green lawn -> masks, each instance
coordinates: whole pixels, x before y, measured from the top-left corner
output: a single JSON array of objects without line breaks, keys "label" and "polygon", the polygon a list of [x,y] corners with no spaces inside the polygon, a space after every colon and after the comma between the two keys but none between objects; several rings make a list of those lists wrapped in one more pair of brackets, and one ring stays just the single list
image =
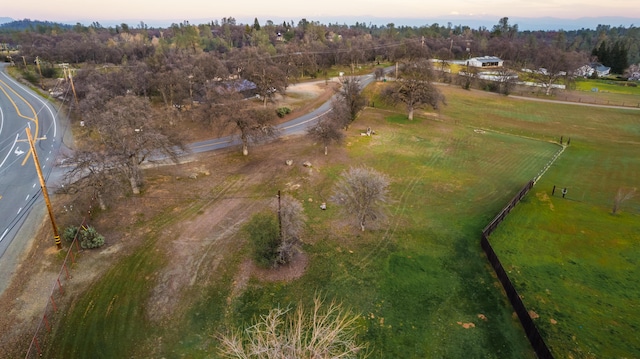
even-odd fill
[{"label": "green lawn", "polygon": [[[613,200],[618,188],[636,187],[640,172],[639,146],[640,142],[640,111],[621,111],[571,106],[550,106],[533,103],[516,103],[506,112],[502,101],[487,98],[483,112],[494,120],[493,124],[482,118],[471,118],[467,121],[517,134],[524,133],[523,128],[534,128],[542,118],[547,128],[539,128],[529,135],[545,138],[552,133],[564,135],[564,142],[571,136],[571,145],[542,178],[526,198],[507,218],[490,239],[499,257],[524,298],[524,303],[541,317],[536,321],[556,357],[640,357],[640,341],[635,333],[640,312],[637,301],[640,296],[640,272],[637,265],[640,261],[640,251],[636,245],[640,239],[640,201],[637,196],[625,202],[619,215],[611,215]],[[568,187],[567,199],[562,198],[559,190]],[[505,112],[512,113],[513,122],[502,118]],[[552,191],[554,184],[557,188],[554,197]],[[461,106],[454,97],[456,107]]]},{"label": "green lawn", "polygon": [[580,79],[576,81],[576,89],[580,91],[588,91],[592,92],[594,89],[598,92],[604,92],[624,94],[633,95],[640,95],[640,87],[637,82],[614,81],[610,80],[602,79],[595,80],[591,79]]},{"label": "green lawn", "polygon": [[[638,318],[636,270],[638,255],[632,248],[638,238],[638,202],[628,201],[619,216],[608,215],[612,191],[619,185],[631,185],[639,170],[637,155],[639,112],[605,110],[513,100],[495,95],[443,87],[448,103],[439,114],[419,116],[412,122],[378,107],[366,111],[352,127],[346,146],[349,163],[368,165],[392,177],[390,219],[379,229],[361,233],[338,227],[342,216],[331,204],[328,211],[318,211],[315,203],[305,202],[309,219],[304,248],[310,259],[304,276],[292,282],[266,284],[253,279],[242,294],[227,304],[232,278],[243,252],[225,260],[220,280],[189,293],[189,308],[162,325],[152,325],[142,312],[163,257],[149,250],[162,235],[161,229],[150,232],[146,245],[111,271],[75,303],[58,331],[49,357],[127,357],[202,358],[214,356],[217,332],[246,324],[275,305],[286,306],[299,302],[310,303],[316,292],[338,300],[361,315],[361,336],[369,345],[372,358],[534,358],[531,348],[479,245],[480,231],[519,189],[542,169],[559,147],[554,141],[571,137],[572,144],[490,240],[505,259],[527,303],[541,315],[540,326],[557,355],[594,353],[597,357],[624,356],[621,351],[638,346],[631,322]],[[311,188],[303,186],[296,195],[300,199],[330,194],[332,184],[346,164],[338,163],[319,169],[323,177]],[[569,187],[568,199],[552,198],[553,210],[537,194],[549,192],[553,184]],[[580,336],[605,318],[611,326],[609,333],[595,332],[589,336]],[[619,351],[597,351],[627,334]],[[369,126],[377,132],[373,137],[359,137],[360,130]],[[274,184],[260,184],[260,191],[280,189]],[[618,308],[613,313],[598,305],[604,302]],[[169,213],[144,225],[164,223]],[[193,203],[192,216],[205,204]],[[626,351],[628,357],[639,356],[637,351]],[[282,178],[273,183],[301,180]],[[562,276],[552,275],[566,269]],[[475,327],[462,328],[469,322]]]}]

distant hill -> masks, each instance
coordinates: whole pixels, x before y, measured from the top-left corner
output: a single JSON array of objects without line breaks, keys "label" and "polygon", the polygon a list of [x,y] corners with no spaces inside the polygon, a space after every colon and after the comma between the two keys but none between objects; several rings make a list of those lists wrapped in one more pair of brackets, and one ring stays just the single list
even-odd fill
[{"label": "distant hill", "polygon": [[[28,19],[18,20],[14,20],[10,18],[0,18],[0,31],[6,30],[11,31],[19,31],[32,30],[36,29],[40,27],[48,27],[71,28],[72,25],[58,23],[47,21],[32,20]],[[3,22],[4,19],[9,19],[9,22]]]},{"label": "distant hill", "polygon": [[[452,15],[448,16],[417,18],[388,18],[365,16],[322,16],[311,19],[326,24],[336,23],[350,25],[358,22],[382,26],[393,23],[397,26],[428,26],[432,24],[447,25],[445,24],[468,26],[473,29],[486,28],[490,30],[493,26],[498,24],[499,18],[485,15],[479,16]],[[640,24],[640,18],[606,16],[600,17],[586,17],[574,19],[566,19],[551,17],[542,17],[533,18],[509,16],[509,24],[518,25],[519,31],[533,31],[540,30],[544,31],[563,30],[567,31],[584,29],[595,29],[599,25],[603,25],[629,27],[635,24]],[[0,30],[23,31],[40,27],[49,27],[72,28],[74,25],[45,21],[25,19],[17,20],[7,17],[0,17]],[[137,24],[140,20],[115,20],[111,21],[103,21],[103,26],[117,26],[124,23],[131,24]],[[164,28],[171,26],[171,22],[156,20],[144,20],[147,25]],[[211,19],[191,19],[192,24],[209,23]],[[252,24],[254,18],[238,19],[239,23]],[[292,19],[276,17],[270,19],[277,23]]]}]

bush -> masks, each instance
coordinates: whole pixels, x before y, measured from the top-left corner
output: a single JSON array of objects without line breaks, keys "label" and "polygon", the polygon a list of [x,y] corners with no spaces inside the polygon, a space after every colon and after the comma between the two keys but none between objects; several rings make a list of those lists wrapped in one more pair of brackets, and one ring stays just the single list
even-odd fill
[{"label": "bush", "polygon": [[38,77],[32,72],[28,70],[25,70],[21,72],[25,80],[33,84],[37,85],[39,81]]},{"label": "bush", "polygon": [[41,69],[42,75],[43,77],[48,78],[53,78],[57,76],[57,72],[55,68],[51,67],[42,67]]},{"label": "bush", "polygon": [[276,109],[276,112],[277,116],[281,118],[290,113],[291,113],[291,109],[287,107],[280,107]]},{"label": "bush", "polygon": [[295,310],[285,309],[278,307],[273,309],[267,314],[262,316],[251,325],[243,331],[237,331],[220,335],[220,354],[225,358],[366,358],[368,354],[367,346],[359,341],[359,325],[360,317],[349,309],[345,309],[342,304],[332,301],[327,307],[321,298],[315,297],[313,309],[305,309],[300,302]]},{"label": "bush", "polygon": [[270,213],[265,212],[254,215],[244,228],[249,237],[252,247],[253,258],[260,266],[267,267],[272,267],[277,265],[279,254],[279,247],[281,243],[279,232],[279,228],[276,217]]},{"label": "bush", "polygon": [[105,241],[104,237],[97,232],[94,227],[84,227],[80,228],[75,226],[68,226],[64,231],[62,235],[63,239],[68,242],[72,242],[77,234],[81,248],[85,249],[89,249],[96,248],[103,246]]},{"label": "bush", "polygon": [[70,242],[72,242],[78,233],[79,228],[76,226],[68,226],[63,232],[62,237],[65,241]]},{"label": "bush", "polygon": [[105,241],[104,237],[97,232],[94,227],[89,226],[89,227],[83,229],[80,233],[80,246],[84,249],[88,249],[97,248],[103,246]]}]

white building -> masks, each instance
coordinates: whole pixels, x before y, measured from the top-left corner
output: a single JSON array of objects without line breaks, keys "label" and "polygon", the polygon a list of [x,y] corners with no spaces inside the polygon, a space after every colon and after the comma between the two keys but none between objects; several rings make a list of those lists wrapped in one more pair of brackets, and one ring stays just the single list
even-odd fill
[{"label": "white building", "polygon": [[485,56],[481,57],[477,57],[471,58],[466,61],[466,65],[473,67],[485,68],[488,67],[502,67],[504,61],[497,57],[493,56]]}]

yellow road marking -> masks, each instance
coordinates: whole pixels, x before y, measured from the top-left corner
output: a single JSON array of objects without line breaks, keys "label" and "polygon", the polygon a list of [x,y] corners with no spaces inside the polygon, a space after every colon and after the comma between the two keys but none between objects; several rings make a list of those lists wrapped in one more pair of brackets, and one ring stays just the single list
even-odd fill
[{"label": "yellow road marking", "polygon": [[[8,100],[11,102],[19,116],[35,123],[34,138],[38,138],[39,124],[37,113],[31,104],[23,97],[10,87],[7,83],[0,79],[0,84],[5,86],[0,86],[0,90],[4,93]],[[5,87],[9,90],[16,96],[22,100],[32,111],[34,117],[29,117],[22,114],[17,105],[6,90]],[[28,151],[21,165],[24,166],[28,159],[31,154],[31,151]]]}]

